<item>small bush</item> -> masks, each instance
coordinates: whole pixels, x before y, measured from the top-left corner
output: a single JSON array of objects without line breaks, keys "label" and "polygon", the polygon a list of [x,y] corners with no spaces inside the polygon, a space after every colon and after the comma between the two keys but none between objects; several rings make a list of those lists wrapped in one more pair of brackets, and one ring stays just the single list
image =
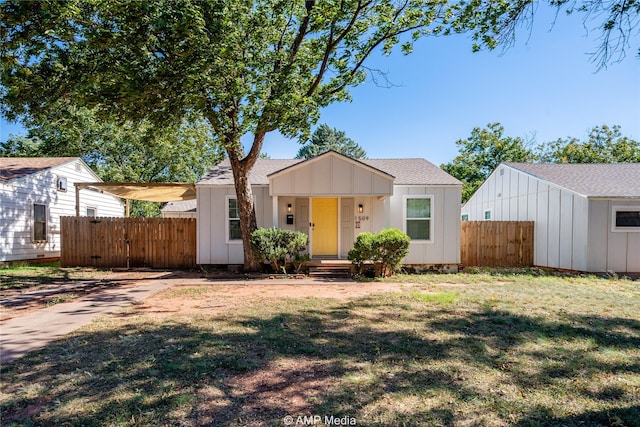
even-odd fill
[{"label": "small bush", "polygon": [[366,273],[366,262],[372,262],[376,271],[376,275],[385,276],[390,276],[393,272],[398,270],[404,257],[408,254],[410,239],[406,234],[396,229],[386,229],[378,233],[362,233],[358,235],[354,244],[354,248],[348,253],[348,259],[352,261],[357,271],[361,274]]},{"label": "small bush", "polygon": [[308,238],[306,234],[296,231],[285,230],[274,227],[272,228],[261,228],[254,231],[251,237],[251,245],[259,261],[263,262],[268,261],[275,272],[283,271],[282,270],[288,260],[292,261],[302,259],[301,252],[304,251],[307,244]]}]

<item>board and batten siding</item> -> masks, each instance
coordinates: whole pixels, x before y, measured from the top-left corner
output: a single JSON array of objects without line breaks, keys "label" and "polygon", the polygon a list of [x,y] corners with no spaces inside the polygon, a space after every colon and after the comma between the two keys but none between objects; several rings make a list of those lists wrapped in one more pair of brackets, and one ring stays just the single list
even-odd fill
[{"label": "board and batten siding", "polygon": [[[99,181],[98,177],[90,171],[84,163],[77,160],[9,181],[0,185],[0,261],[13,261],[46,258],[56,258],[60,256],[61,239],[60,216],[75,216],[76,211],[75,190],[74,183]],[[93,191],[83,190],[80,194],[80,212],[84,217],[87,207],[96,208],[98,216],[122,217],[124,209],[121,201],[114,197]],[[33,242],[33,204],[43,204],[47,206],[47,240],[43,242]],[[58,191],[57,183],[59,177],[67,178],[67,191]]]},{"label": "board and batten siding", "polygon": [[[433,238],[431,242],[412,242],[408,256],[403,260],[407,264],[458,264],[460,260],[460,186],[394,186],[392,197],[386,197],[355,195],[328,195],[340,199],[339,208],[340,229],[339,240],[339,256],[344,259],[354,243],[347,240],[354,240],[359,232],[376,232],[392,227],[404,230],[403,205],[406,195],[422,195],[431,196],[433,201]],[[235,189],[231,186],[198,185],[197,188],[198,264],[243,264],[243,253],[241,241],[227,242],[226,213],[228,197],[235,197]],[[300,229],[300,221],[310,221],[299,216],[304,213],[296,211],[304,207],[304,212],[310,216],[310,196],[277,196],[277,206],[274,207],[274,197],[270,196],[268,186],[253,185],[258,227],[272,227],[277,223],[278,227],[291,230]],[[287,207],[291,203],[294,224],[286,225]],[[354,225],[356,216],[367,217],[359,222],[360,228],[356,229]],[[359,204],[363,204],[363,214],[357,212]],[[277,221],[274,221],[274,208],[277,209]],[[352,212],[344,211],[352,206]]]},{"label": "board and batten siding", "polygon": [[491,220],[502,221],[534,221],[534,265],[585,271],[587,267],[587,209],[588,203],[586,198],[509,167],[502,166],[497,168],[463,207],[462,214],[469,214],[468,220],[484,220],[486,211],[491,211]]},{"label": "board and batten siding", "polygon": [[613,223],[614,207],[621,206],[640,206],[640,198],[631,200],[617,199],[601,200],[595,199],[590,201],[589,205],[588,236],[588,263],[591,271],[598,272],[604,271],[623,272],[640,272],[640,232],[613,231]]},{"label": "board and batten siding", "polygon": [[306,162],[301,163],[274,175],[270,179],[271,184],[270,195],[309,196],[319,197],[323,196],[332,197],[360,195],[391,195],[393,191],[393,177],[384,174],[368,166],[346,159],[340,155],[331,154]]},{"label": "board and batten siding", "polygon": [[[500,166],[487,180],[464,206],[461,213],[469,215],[469,220],[483,220],[485,210],[491,210],[493,220],[527,220],[534,221],[534,264],[540,266],[590,272],[616,271],[621,272],[640,272],[640,233],[613,231],[611,225],[614,206],[627,205],[640,206],[640,199],[626,200],[622,199],[604,200],[590,199],[574,192],[508,167]],[[505,170],[501,176],[500,169]]]},{"label": "board and batten siding", "polygon": [[[226,265],[243,264],[243,250],[242,241],[228,242],[226,237],[227,205],[228,197],[236,197],[234,186],[209,186],[203,185],[196,187],[197,195],[197,264],[222,264]],[[254,197],[257,227],[273,227],[272,200],[268,193],[268,186],[262,185],[251,186]]]},{"label": "board and batten siding", "polygon": [[405,196],[432,196],[432,207],[433,235],[430,242],[410,242],[409,255],[404,259],[403,264],[460,264],[460,210],[461,186],[404,186],[396,185],[394,189],[394,193],[389,202],[389,215],[387,227],[395,228],[405,231],[404,216],[404,210]]}]

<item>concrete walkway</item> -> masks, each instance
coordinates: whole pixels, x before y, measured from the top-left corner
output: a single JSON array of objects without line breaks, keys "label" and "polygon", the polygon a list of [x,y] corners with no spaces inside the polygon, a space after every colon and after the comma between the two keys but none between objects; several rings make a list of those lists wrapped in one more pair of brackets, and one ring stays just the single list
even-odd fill
[{"label": "concrete walkway", "polygon": [[[71,301],[32,311],[20,316],[0,322],[0,366],[23,356],[30,351],[44,347],[51,342],[64,336],[89,323],[99,315],[111,313],[163,290],[175,286],[210,284],[241,285],[276,285],[283,284],[290,285],[333,284],[353,284],[352,280],[345,278],[312,278],[279,280],[275,279],[256,279],[186,278],[176,277],[169,273],[160,274],[156,273],[135,281],[135,286],[122,286],[104,289],[97,288],[87,296]],[[36,298],[56,293],[50,290],[36,290],[5,299],[3,305],[25,301],[29,298]],[[64,285],[71,289],[92,287],[96,282],[85,281]],[[118,282],[127,282],[127,279],[119,279]]]},{"label": "concrete walkway", "polygon": [[[110,313],[174,285],[171,280],[150,280],[133,287],[129,286],[104,290],[98,290],[95,294],[73,301],[54,305],[27,313],[27,314],[0,322],[0,366],[24,355],[30,351],[44,347],[49,343],[89,323],[99,315]],[[29,295],[21,295],[24,300]]]}]

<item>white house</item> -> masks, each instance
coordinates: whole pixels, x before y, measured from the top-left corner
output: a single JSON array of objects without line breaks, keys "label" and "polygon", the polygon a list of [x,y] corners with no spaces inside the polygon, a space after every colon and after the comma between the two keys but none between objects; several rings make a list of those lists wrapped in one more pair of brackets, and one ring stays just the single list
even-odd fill
[{"label": "white house", "polygon": [[196,218],[197,202],[194,198],[191,200],[186,200],[169,202],[161,209],[161,213],[163,218]]},{"label": "white house", "polygon": [[591,272],[612,271],[622,273],[640,272],[640,164],[548,164],[502,163],[490,176],[462,208],[462,220],[534,220],[534,264],[541,266]]},{"label": "white house", "polygon": [[[47,259],[60,257],[60,216],[76,216],[76,193],[73,183],[102,181],[80,158],[64,157],[62,158],[0,158],[0,261]],[[84,191],[80,203],[80,215],[123,217],[123,204],[118,198],[93,191]]]},{"label": "white house", "polygon": [[[312,258],[346,259],[357,234],[361,232],[377,232],[387,228],[395,228],[405,231],[411,238],[410,252],[403,262],[410,265],[434,266],[440,269],[456,270],[460,259],[460,215],[461,183],[425,159],[377,159],[355,160],[332,150],[308,160],[290,159],[258,159],[249,177],[255,199],[255,205],[258,227],[277,227],[304,232],[310,236],[309,252]],[[197,198],[197,264],[243,264],[243,253],[234,185],[230,164],[225,160],[216,166],[196,184]]]}]

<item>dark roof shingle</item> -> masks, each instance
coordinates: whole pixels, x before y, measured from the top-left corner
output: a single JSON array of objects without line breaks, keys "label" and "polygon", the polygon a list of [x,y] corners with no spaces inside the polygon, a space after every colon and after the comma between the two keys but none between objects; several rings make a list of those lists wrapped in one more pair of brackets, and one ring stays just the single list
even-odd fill
[{"label": "dark roof shingle", "polygon": [[161,210],[163,212],[197,212],[197,199],[188,200],[168,202]]},{"label": "dark roof shingle", "polygon": [[77,157],[0,157],[0,181],[7,181],[19,178],[51,168],[78,159]]},{"label": "dark roof shingle", "polygon": [[[395,177],[394,184],[399,185],[461,185],[460,181],[445,172],[427,160],[418,158],[411,159],[363,159],[358,161]],[[252,185],[266,185],[270,182],[267,176],[306,160],[303,159],[258,159],[250,173],[249,180]],[[233,185],[233,177],[229,160],[224,160],[205,174],[197,184],[228,185]]]},{"label": "dark roof shingle", "polygon": [[598,164],[547,164],[525,163],[504,163],[508,166],[572,191],[587,197],[640,197],[640,163]]}]

